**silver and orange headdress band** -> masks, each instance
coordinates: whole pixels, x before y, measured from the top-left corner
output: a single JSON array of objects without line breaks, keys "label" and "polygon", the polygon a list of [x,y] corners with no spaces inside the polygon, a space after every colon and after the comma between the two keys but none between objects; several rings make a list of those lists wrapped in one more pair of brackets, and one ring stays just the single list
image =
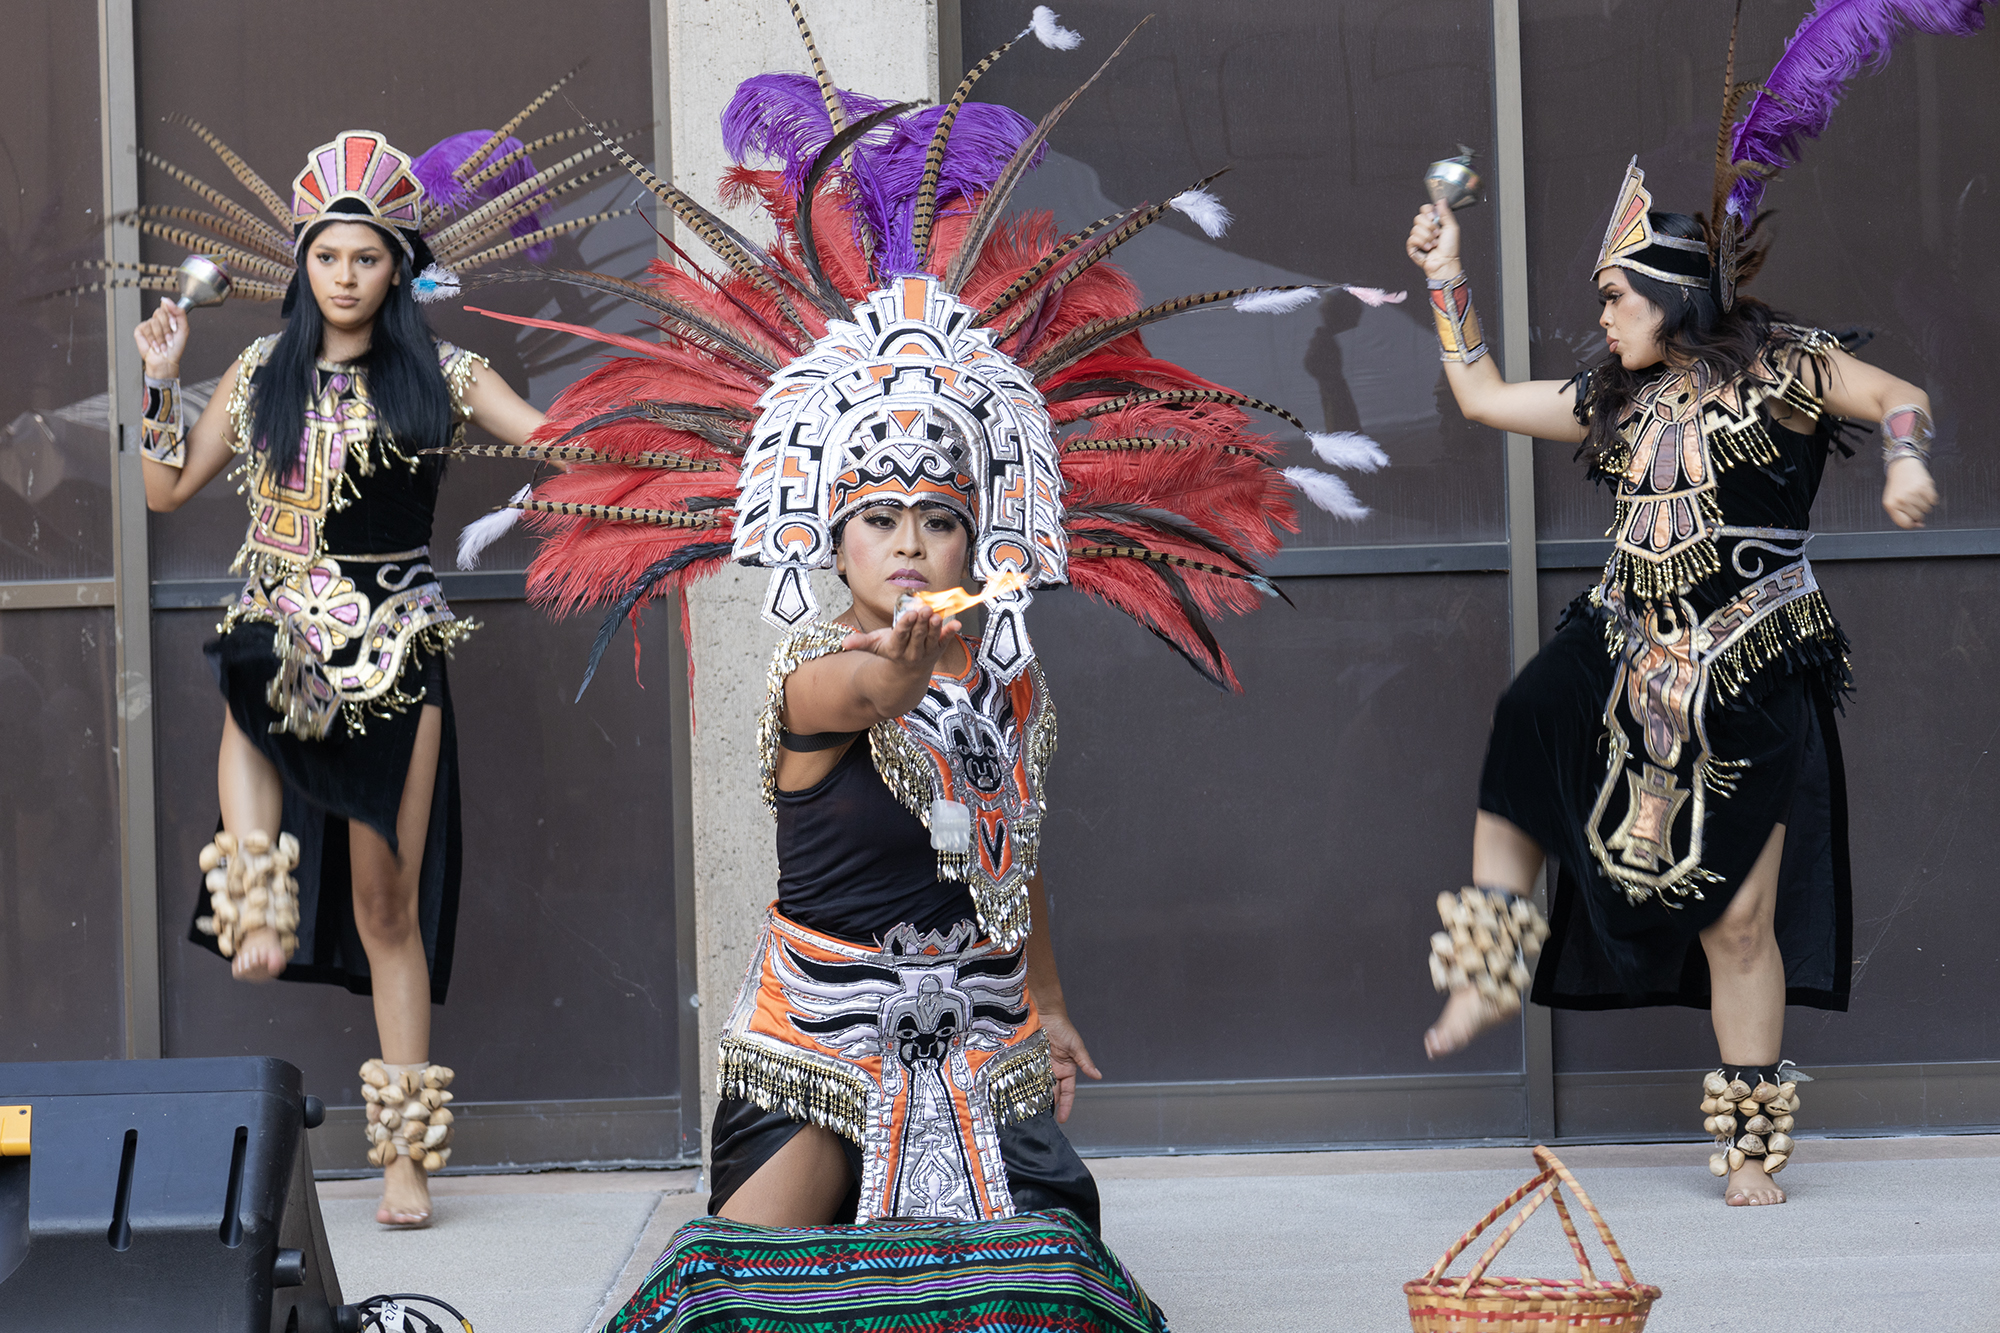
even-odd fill
[{"label": "silver and orange headdress band", "polygon": [[834,320],[810,349],[771,378],[744,458],[731,559],[773,570],[763,609],[767,621],[791,629],[818,614],[807,571],[833,565],[834,533],[843,519],[874,503],[942,504],[966,516],[973,532],[972,576],[983,583],[1009,573],[1023,578],[1022,587],[990,599],[980,661],[1001,680],[1012,680],[1034,656],[1023,618],[1033,589],[1066,582],[1069,539],[1064,530],[1060,461],[1047,408],[1028,371],[994,348],[997,333],[931,275],[900,277],[853,308],[854,322]]}]

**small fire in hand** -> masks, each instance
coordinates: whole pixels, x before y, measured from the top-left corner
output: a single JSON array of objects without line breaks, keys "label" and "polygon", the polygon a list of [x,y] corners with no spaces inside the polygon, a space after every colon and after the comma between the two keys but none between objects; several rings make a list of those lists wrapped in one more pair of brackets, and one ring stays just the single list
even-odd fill
[{"label": "small fire in hand", "polygon": [[1010,569],[1001,572],[986,583],[984,590],[976,594],[957,588],[905,594],[898,600],[896,609],[898,616],[911,605],[920,603],[942,615],[952,616],[991,599],[1023,588],[1027,582],[1026,576],[1019,571]]}]

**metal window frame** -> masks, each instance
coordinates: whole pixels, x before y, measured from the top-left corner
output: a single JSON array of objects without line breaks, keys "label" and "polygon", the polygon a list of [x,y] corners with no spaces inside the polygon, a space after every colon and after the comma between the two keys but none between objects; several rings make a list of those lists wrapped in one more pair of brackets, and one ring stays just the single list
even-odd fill
[{"label": "metal window frame", "polygon": [[[118,334],[139,323],[141,304],[137,288],[106,291],[108,408],[113,504],[113,609],[116,645],[115,711],[117,720],[121,867],[124,1049],[127,1058],[158,1058],[163,1047],[160,941],[158,906],[148,524],[141,456],[128,442],[127,421],[136,421],[133,395],[143,372],[135,345]],[[117,217],[138,205],[135,42],[133,0],[98,0],[103,218]],[[132,264],[139,259],[138,235],[128,228],[105,228],[105,259]]]}]

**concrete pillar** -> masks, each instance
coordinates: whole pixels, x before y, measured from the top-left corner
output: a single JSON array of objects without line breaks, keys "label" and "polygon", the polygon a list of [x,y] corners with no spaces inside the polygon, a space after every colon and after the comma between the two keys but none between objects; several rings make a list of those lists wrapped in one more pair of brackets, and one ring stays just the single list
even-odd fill
[{"label": "concrete pillar", "polygon": [[[766,906],[775,896],[776,871],[772,819],[761,802],[755,752],[756,717],[765,695],[765,673],[778,634],[758,616],[767,572],[731,566],[690,596],[695,660],[692,796],[701,1058],[700,1118],[704,1156],[716,1097],[716,1044]],[[719,206],[716,185],[730,164],[720,144],[719,117],[740,81],[756,73],[811,69],[785,0],[655,0],[663,6],[672,176],[675,184],[713,208]],[[823,60],[840,86],[879,97],[936,100],[942,69],[955,85],[960,74],[956,0],[800,0]],[[848,604],[841,585],[828,575],[816,585],[824,613],[834,615]],[[756,214],[739,212],[725,216],[753,239],[767,242],[772,230]],[[684,232],[675,238],[691,255],[705,252]]]}]

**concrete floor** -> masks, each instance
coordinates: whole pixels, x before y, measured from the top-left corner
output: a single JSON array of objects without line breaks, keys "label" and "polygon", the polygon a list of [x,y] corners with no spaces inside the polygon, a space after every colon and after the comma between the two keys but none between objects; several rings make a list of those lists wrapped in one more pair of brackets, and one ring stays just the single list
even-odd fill
[{"label": "concrete floor", "polygon": [[[1702,1145],[1580,1146],[1560,1152],[1599,1206],[1638,1277],[1665,1290],[1648,1326],[1651,1333],[1754,1327],[1797,1333],[1949,1333],[2000,1328],[2000,1136],[1808,1141],[1780,1178],[1792,1200],[1781,1208],[1725,1209]],[[1427,1269],[1457,1236],[1534,1172],[1526,1148],[1096,1159],[1106,1238],[1168,1315],[1177,1333],[1389,1333],[1409,1327],[1400,1285]],[[443,1178],[434,1183],[436,1222],[427,1232],[388,1233],[373,1222],[373,1182],[323,1182],[319,1190],[342,1286],[349,1301],[380,1291],[432,1291],[459,1306],[481,1333],[578,1333],[598,1327],[635,1288],[680,1223],[705,1211],[695,1172],[627,1172]],[[1493,1272],[1570,1277],[1575,1267],[1552,1210],[1544,1207],[1512,1241]],[[1594,1244],[1589,1247],[1600,1276],[1616,1271]]]}]

